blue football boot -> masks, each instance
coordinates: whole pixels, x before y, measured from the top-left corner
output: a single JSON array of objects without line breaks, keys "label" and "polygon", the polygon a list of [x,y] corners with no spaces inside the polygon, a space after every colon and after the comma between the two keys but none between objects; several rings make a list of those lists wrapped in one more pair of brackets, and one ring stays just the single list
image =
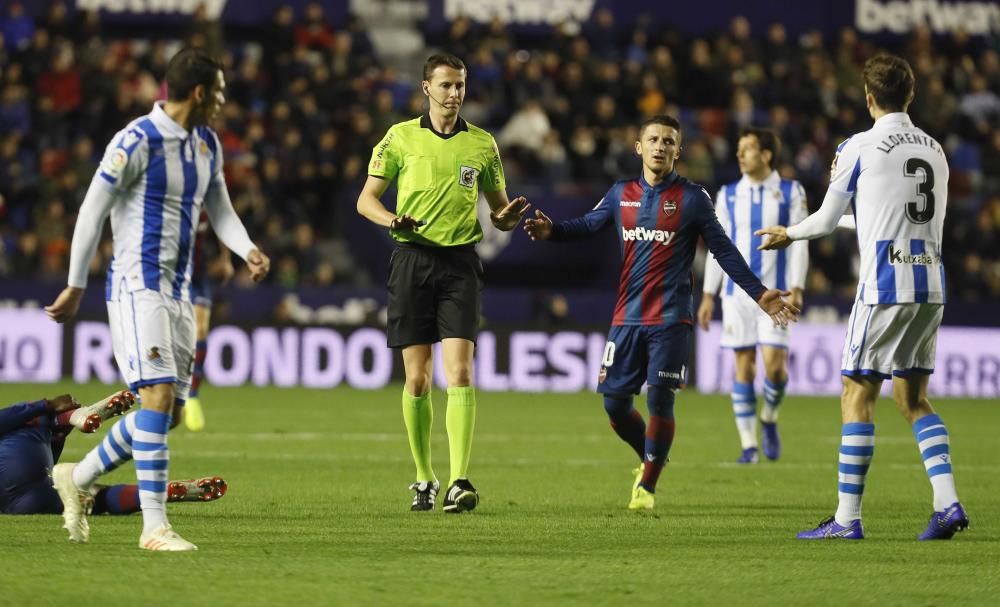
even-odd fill
[{"label": "blue football boot", "polygon": [[772,461],[776,460],[780,457],[781,449],[781,445],[776,422],[770,423],[761,421],[761,425],[762,451],[767,459]]},{"label": "blue football boot", "polygon": [[948,506],[944,511],[936,511],[932,514],[927,528],[922,534],[918,536],[918,540],[932,540],[939,539],[944,540],[951,539],[956,532],[962,531],[968,528],[970,521],[959,501]]},{"label": "blue football boot", "polygon": [[815,529],[804,531],[797,534],[797,539],[806,539],[810,540],[823,539],[836,539],[859,540],[864,539],[864,534],[862,524],[860,519],[853,520],[848,526],[843,526],[837,523],[834,517],[829,517],[821,522]]}]

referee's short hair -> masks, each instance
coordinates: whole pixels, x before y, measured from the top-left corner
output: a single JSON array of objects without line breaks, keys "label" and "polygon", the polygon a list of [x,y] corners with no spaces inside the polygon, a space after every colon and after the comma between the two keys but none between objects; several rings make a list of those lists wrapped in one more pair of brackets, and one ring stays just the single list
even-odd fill
[{"label": "referee's short hair", "polygon": [[454,55],[446,53],[436,54],[429,57],[424,64],[423,73],[423,80],[430,81],[434,70],[440,66],[447,66],[459,70],[468,70],[465,64],[461,59]]},{"label": "referee's short hair", "polygon": [[773,129],[749,126],[743,129],[739,137],[752,136],[756,138],[760,151],[770,151],[772,155],[770,164],[773,166],[781,149],[781,143],[777,134]]},{"label": "referee's short hair", "polygon": [[661,114],[652,116],[644,121],[639,128],[640,139],[647,127],[654,125],[659,125],[674,128],[680,135],[682,129],[679,121],[675,117],[664,114]]},{"label": "referee's short hair", "polygon": [[182,101],[188,98],[197,85],[203,85],[207,91],[211,90],[216,83],[218,71],[222,70],[222,64],[204,50],[191,47],[186,47],[173,56],[167,66],[166,75],[168,98],[172,101]]}]

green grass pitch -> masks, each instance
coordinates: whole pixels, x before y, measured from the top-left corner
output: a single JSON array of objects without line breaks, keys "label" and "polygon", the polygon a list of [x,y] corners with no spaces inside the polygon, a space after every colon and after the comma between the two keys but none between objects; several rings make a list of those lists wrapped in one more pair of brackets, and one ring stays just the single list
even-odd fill
[{"label": "green grass pitch", "polygon": [[[864,500],[866,539],[862,542],[800,542],[793,536],[834,511],[839,408],[835,398],[787,398],[781,416],[785,453],[780,462],[737,468],[738,442],[727,398],[686,392],[677,399],[678,432],[651,515],[626,511],[635,458],[608,428],[599,397],[593,394],[549,395],[481,393],[470,476],[483,496],[479,509],[467,515],[408,512],[413,469],[402,423],[398,386],[381,391],[205,388],[206,431],[195,435],[179,427],[170,437],[172,479],[219,473],[231,483],[228,495],[216,503],[171,505],[170,516],[175,528],[201,548],[191,554],[152,554],[137,549],[140,517],[93,517],[91,543],[71,546],[57,516],[0,517],[1,605],[443,605],[775,605],[995,605],[1000,592],[1000,406],[994,401],[938,399],[935,403],[950,429],[959,492],[973,526],[950,542],[916,542],[930,515],[931,490],[910,431],[889,400],[879,401],[875,455]],[[95,400],[111,390],[101,385],[36,386],[0,384],[0,401],[10,403],[71,390],[84,402]],[[443,484],[448,477],[444,392],[435,391],[435,469]],[[75,461],[98,442],[96,436],[72,435],[62,461]],[[109,477],[113,481],[135,481],[130,464]]]}]

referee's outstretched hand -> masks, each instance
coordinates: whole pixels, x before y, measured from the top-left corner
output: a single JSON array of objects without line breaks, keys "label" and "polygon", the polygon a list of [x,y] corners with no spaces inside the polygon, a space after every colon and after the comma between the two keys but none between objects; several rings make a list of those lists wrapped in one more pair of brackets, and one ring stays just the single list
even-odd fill
[{"label": "referee's outstretched hand", "polygon": [[402,215],[394,218],[390,223],[389,230],[398,231],[405,231],[414,230],[427,224],[425,221],[415,219],[409,215]]},{"label": "referee's outstretched hand", "polygon": [[491,213],[491,219],[495,227],[502,231],[507,231],[514,230],[527,212],[531,205],[529,204],[524,196],[519,196],[498,211]]}]

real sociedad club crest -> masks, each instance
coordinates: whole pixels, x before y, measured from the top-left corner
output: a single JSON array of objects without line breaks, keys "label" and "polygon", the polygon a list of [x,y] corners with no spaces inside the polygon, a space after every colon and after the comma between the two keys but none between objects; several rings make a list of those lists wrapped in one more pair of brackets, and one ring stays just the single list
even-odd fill
[{"label": "real sociedad club crest", "polygon": [[663,211],[668,217],[673,215],[677,209],[677,202],[672,200],[666,200],[663,204]]}]

